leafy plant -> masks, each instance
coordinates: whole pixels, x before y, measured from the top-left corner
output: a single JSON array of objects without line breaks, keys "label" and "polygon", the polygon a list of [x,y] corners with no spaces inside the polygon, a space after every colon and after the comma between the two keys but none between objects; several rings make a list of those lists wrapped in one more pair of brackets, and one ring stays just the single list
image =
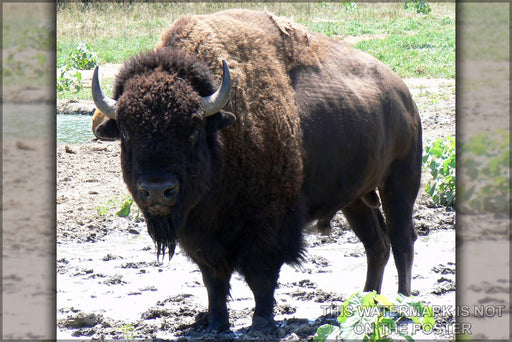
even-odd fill
[{"label": "leafy plant", "polygon": [[411,8],[411,7],[415,9],[416,13],[421,14],[427,14],[431,12],[432,10],[430,5],[427,1],[421,0],[406,0],[404,5],[405,9]]},{"label": "leafy plant", "polygon": [[399,293],[394,303],[382,295],[377,295],[374,290],[373,292],[356,292],[349,297],[340,308],[340,314],[337,319],[340,324],[339,326],[335,326],[328,324],[320,326],[314,336],[314,342],[321,342],[329,340],[384,341],[391,341],[392,333],[412,341],[414,340],[410,335],[406,334],[406,330],[398,327],[404,324],[414,323],[422,329],[429,332],[434,326],[434,317],[432,308],[424,305],[421,301],[417,301],[412,297],[405,297]]},{"label": "leafy plant", "polygon": [[432,177],[428,182],[425,188],[426,192],[432,197],[433,202],[437,205],[455,206],[456,194],[456,167],[455,144],[455,137],[450,136],[446,138],[441,138],[429,144],[425,148],[425,154],[423,157],[423,164],[430,170]]},{"label": "leafy plant", "polygon": [[[124,217],[128,217],[130,214],[132,205],[134,205],[133,199],[131,196],[127,196],[124,201],[122,205],[120,210],[116,213],[117,216]],[[135,221],[139,221],[141,212],[139,207],[135,204],[136,211],[135,212],[135,216],[133,217]]]},{"label": "leafy plant", "polygon": [[86,43],[79,43],[76,48],[72,49],[69,55],[72,63],[74,67],[78,69],[85,70],[91,69],[96,66],[98,62],[98,58],[94,52],[90,51],[90,46]]},{"label": "leafy plant", "polygon": [[125,200],[121,208],[117,213],[116,211],[116,215],[120,217],[125,217],[129,216],[131,208],[131,206],[133,203],[133,198],[130,196],[128,196]]},{"label": "leafy plant", "polygon": [[115,215],[122,217],[129,217],[132,212],[132,206],[135,206],[136,209],[133,218],[136,222],[140,220],[140,209],[134,202],[132,196],[127,196],[123,199],[118,197],[113,199],[108,200],[106,204],[101,206],[96,206],[96,211],[99,216],[104,216],[108,215],[115,210]]},{"label": "leafy plant", "polygon": [[136,337],[134,335],[135,329],[135,327],[134,326],[130,324],[127,324],[122,326],[121,325],[120,329],[123,334],[123,338],[127,340],[132,340]]},{"label": "leafy plant", "polygon": [[462,201],[468,204],[470,208],[477,212],[502,212],[507,211],[510,205],[510,131],[498,130],[492,133],[484,132],[472,136],[467,143],[461,144],[461,157],[460,159],[464,180],[461,185],[460,193]]},{"label": "leafy plant", "polygon": [[108,215],[108,214],[111,209],[116,207],[116,200],[112,199],[109,199],[106,204],[101,206],[98,205],[96,208],[96,211],[99,216],[104,216]]},{"label": "leafy plant", "polygon": [[57,91],[69,91],[73,89],[75,93],[83,89],[83,86],[81,82],[82,76],[80,72],[74,68],[69,65],[66,65],[57,69]]}]

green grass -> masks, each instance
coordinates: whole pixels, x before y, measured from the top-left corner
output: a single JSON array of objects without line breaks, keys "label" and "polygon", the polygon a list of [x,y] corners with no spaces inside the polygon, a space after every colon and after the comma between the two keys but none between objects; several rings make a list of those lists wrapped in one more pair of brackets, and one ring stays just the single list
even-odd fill
[{"label": "green grass", "polygon": [[[389,66],[402,77],[452,78],[455,78],[455,67],[454,63],[455,57],[455,32],[454,27],[438,31],[419,30],[419,32],[405,37],[401,34],[393,34],[384,39],[376,39],[359,42],[355,47],[371,54],[376,57]],[[390,53],[390,51],[401,51],[396,54]]]},{"label": "green grass", "polygon": [[24,49],[31,48],[38,50],[49,50],[54,48],[55,40],[55,32],[52,27],[51,12],[54,7],[43,4],[11,4],[3,4],[2,29],[2,48],[6,49],[20,46]]},{"label": "green grass", "polygon": [[[97,52],[99,59],[99,64],[112,63],[121,63],[126,59],[148,49],[153,48],[160,36],[144,37],[134,37],[122,36],[114,40],[109,40],[108,38],[96,39],[90,40],[91,50]],[[57,53],[57,66],[60,66],[71,63],[71,59],[69,53],[77,47],[77,42],[68,41],[58,42]]]},{"label": "green grass", "polygon": [[[83,88],[78,91],[71,90],[57,91],[57,99],[76,100],[92,100],[91,89],[91,84],[85,84]],[[113,95],[112,93],[114,78],[106,78],[102,80],[101,86],[104,93],[108,96],[112,97]]]},{"label": "green grass", "polygon": [[4,56],[2,64],[2,80],[3,86],[43,86],[51,84],[53,61],[49,52],[55,48],[55,31],[51,20],[54,8],[51,4],[9,3],[11,4],[3,4],[2,27],[2,49]]},{"label": "green grass", "polygon": [[[61,91],[57,91],[58,99],[75,100],[92,100],[91,89],[90,87],[85,87],[83,88],[77,92],[72,90]],[[108,96],[112,96],[112,94],[105,91],[106,85],[105,87],[102,83],[102,88]]]},{"label": "green grass", "polygon": [[[455,78],[455,18],[448,16],[415,15],[411,18],[405,9],[402,17],[385,16],[377,20],[372,16],[336,22],[316,22],[304,23],[311,29],[331,36],[338,37],[368,35],[370,39],[365,39],[355,44],[356,48],[370,53],[387,64],[402,77]],[[371,34],[379,37],[371,38]]]},{"label": "green grass", "polygon": [[[353,6],[346,2],[334,3],[254,3],[135,3],[131,4],[99,3],[85,5],[81,3],[62,3],[57,6],[57,68],[70,62],[69,53],[81,42],[88,43],[99,59],[99,64],[110,63],[122,63],[125,59],[148,49],[153,49],[161,34],[179,17],[184,14],[204,14],[232,8],[245,8],[267,10],[277,15],[289,17],[313,30],[338,39],[357,37],[362,38],[353,46],[372,54],[389,65],[402,77],[412,77],[453,78],[455,74],[455,3],[431,3],[432,12],[427,15],[417,14],[413,8],[405,9],[403,2],[395,3],[359,3]],[[58,93],[58,98],[91,98],[80,91],[78,94]]]},{"label": "green grass", "polygon": [[441,16],[412,14],[407,10],[398,11],[395,15],[386,15],[375,8],[375,12],[367,12],[367,16],[360,14],[356,16],[340,17],[335,21],[331,19],[320,21],[305,20],[300,22],[315,31],[321,32],[329,36],[337,36],[373,34],[407,34],[419,32],[425,30],[438,30],[443,27],[452,27],[454,30],[455,18],[445,14]]},{"label": "green grass", "polygon": [[458,5],[458,28],[461,40],[465,43],[461,45],[462,57],[473,60],[490,62],[503,61],[509,61],[509,53],[510,35],[509,26],[510,22],[509,13],[509,5],[505,3],[462,3]]}]

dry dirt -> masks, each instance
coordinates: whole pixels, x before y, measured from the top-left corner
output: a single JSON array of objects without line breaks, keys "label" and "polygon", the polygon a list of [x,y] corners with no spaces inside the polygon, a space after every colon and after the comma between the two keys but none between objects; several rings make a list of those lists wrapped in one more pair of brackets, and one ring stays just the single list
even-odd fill
[{"label": "dry dirt", "polygon": [[16,139],[4,139],[2,143],[2,288],[2,339],[11,339],[18,338],[33,339],[50,338],[55,330],[41,317],[53,317],[55,313],[55,289],[49,284],[54,284],[55,229],[54,200],[55,187],[54,174],[54,146],[49,139],[20,140]]},{"label": "dry dirt", "polygon": [[[129,217],[123,218],[114,215],[128,194],[120,173],[118,142],[93,141],[79,145],[57,145],[57,308],[58,338],[80,337],[90,339],[131,338],[186,339],[203,338],[216,339],[220,336],[205,334],[207,301],[206,294],[198,268],[187,259],[179,249],[171,261],[157,260],[154,246],[146,231],[145,224],[135,208]],[[336,308],[354,292],[363,288],[366,263],[363,247],[349,228],[343,216],[338,214],[331,223],[333,228],[330,237],[322,236],[312,232],[307,232],[308,260],[299,269],[283,266],[276,295],[275,313],[278,330],[274,335],[253,335],[248,333],[253,307],[252,295],[241,277],[235,273],[232,279],[232,296],[228,304],[232,333],[220,337],[253,340],[263,338],[292,340],[310,338],[321,324],[336,322]],[[430,305],[455,305],[455,212],[448,208],[435,206],[427,194],[421,189],[416,205],[414,217],[420,237],[416,244],[413,284],[413,293]],[[425,137],[430,140],[455,134],[455,85],[454,80],[406,79],[421,112]],[[454,311],[446,310],[435,315],[439,330],[429,338],[448,338],[453,336]],[[386,269],[383,291],[389,298],[394,298],[397,284],[394,263],[391,257]],[[430,177],[425,170],[423,177],[423,186]]]}]

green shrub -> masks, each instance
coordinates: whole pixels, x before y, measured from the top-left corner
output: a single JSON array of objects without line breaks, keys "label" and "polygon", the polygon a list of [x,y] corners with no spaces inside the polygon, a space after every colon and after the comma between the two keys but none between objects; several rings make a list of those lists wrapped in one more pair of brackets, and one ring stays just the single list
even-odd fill
[{"label": "green shrub", "polygon": [[455,137],[450,136],[446,138],[441,138],[429,144],[425,148],[425,153],[423,157],[423,164],[430,170],[432,177],[428,182],[425,189],[427,193],[431,196],[433,201],[436,205],[455,206],[456,194],[456,167],[455,144]]},{"label": "green shrub", "polygon": [[492,133],[484,132],[475,135],[470,138],[468,142],[461,145],[461,156],[460,161],[464,179],[460,191],[462,201],[469,205],[470,208],[476,212],[507,212],[510,205],[510,131],[498,130]]},{"label": "green shrub", "polygon": [[430,5],[427,1],[421,0],[406,0],[405,3],[404,8],[406,9],[411,8],[411,7],[415,9],[416,13],[421,14],[427,14],[431,12],[432,10]]},{"label": "green shrub", "polygon": [[346,11],[357,11],[359,7],[357,2],[347,1],[349,0],[344,0],[343,3]]},{"label": "green shrub", "polygon": [[98,58],[95,53],[90,51],[90,46],[86,43],[79,43],[76,48],[72,49],[69,55],[72,63],[75,68],[82,70],[86,70],[91,69],[96,66],[98,62]]},{"label": "green shrub", "polygon": [[351,295],[340,308],[340,314],[337,319],[340,324],[339,326],[335,326],[328,324],[320,326],[314,336],[314,342],[335,341],[342,340],[349,341],[392,341],[391,336],[393,334],[403,337],[410,341],[414,339],[409,335],[405,334],[405,330],[396,328],[401,324],[406,324],[413,323],[426,331],[430,331],[434,325],[434,317],[432,308],[428,306],[424,306],[422,302],[398,293],[395,303],[383,296],[374,292],[357,292]]},{"label": "green shrub", "polygon": [[74,68],[69,65],[65,65],[62,67],[57,69],[57,83],[56,87],[58,92],[63,91],[67,91],[74,90],[74,92],[78,92],[84,88],[81,82],[82,76],[80,72]]}]

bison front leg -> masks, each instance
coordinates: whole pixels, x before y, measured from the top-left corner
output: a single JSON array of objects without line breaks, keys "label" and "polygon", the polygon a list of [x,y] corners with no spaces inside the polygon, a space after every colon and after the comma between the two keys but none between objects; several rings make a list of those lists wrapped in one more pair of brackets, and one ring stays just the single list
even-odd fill
[{"label": "bison front leg", "polygon": [[273,318],[274,292],[277,285],[277,281],[282,263],[278,263],[270,265],[265,265],[265,261],[261,260],[244,267],[242,271],[249,286],[254,295],[255,303],[255,307],[251,329],[252,331],[272,329],[276,326]]},{"label": "bison front leg", "polygon": [[229,282],[230,278],[230,274],[226,276],[218,276],[209,266],[199,265],[208,294],[208,299],[209,303],[208,310],[208,330],[213,331],[221,332],[229,329],[229,320],[227,307],[226,303],[230,288]]}]

